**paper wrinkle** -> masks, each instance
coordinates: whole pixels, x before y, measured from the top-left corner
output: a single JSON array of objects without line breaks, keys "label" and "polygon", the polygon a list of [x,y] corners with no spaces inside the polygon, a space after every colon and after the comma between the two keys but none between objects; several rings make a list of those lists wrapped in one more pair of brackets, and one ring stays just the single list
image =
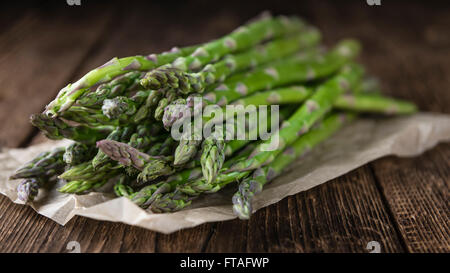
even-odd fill
[{"label": "paper wrinkle", "polygon": [[[269,184],[264,189],[254,200],[254,210],[273,204],[288,196],[307,190],[351,171],[371,161],[387,155],[408,156],[415,156],[441,142],[450,141],[450,115],[431,113],[420,113],[412,116],[373,119],[361,118],[346,126],[329,139],[296,161],[279,177]],[[232,211],[231,198],[237,187],[230,186],[217,193],[202,196],[198,199],[193,201],[193,205],[179,212],[162,214],[156,214],[140,208],[127,198],[115,198],[113,193],[95,192],[84,195],[73,195],[58,193],[55,188],[49,191],[41,190],[36,201],[31,205],[35,211],[63,225],[76,215],[88,217],[94,219],[115,222],[121,222],[167,234],[182,229],[196,226],[207,222],[222,221],[236,218]],[[23,149],[3,149],[0,154],[0,192],[8,197],[15,203],[19,203],[15,189],[21,180],[7,180],[11,173],[21,165],[27,162],[39,153],[60,146],[67,146],[71,141],[50,141]]]}]

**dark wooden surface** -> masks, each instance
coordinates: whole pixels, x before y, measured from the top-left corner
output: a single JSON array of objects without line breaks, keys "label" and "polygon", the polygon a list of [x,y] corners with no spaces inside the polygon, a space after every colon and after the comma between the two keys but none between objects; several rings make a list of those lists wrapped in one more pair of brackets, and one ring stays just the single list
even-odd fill
[{"label": "dark wooden surface", "polygon": [[[69,7],[62,1],[56,6],[49,6],[43,2],[4,8],[0,22],[0,147],[25,147],[44,139],[29,125],[28,116],[32,113],[41,111],[46,103],[68,82],[75,80],[92,68],[114,57],[161,51],[175,45],[185,45],[209,40],[226,33],[263,9],[270,9],[276,13],[297,13],[319,27],[323,31],[326,44],[331,44],[344,37],[355,37],[362,41],[364,50],[361,60],[371,72],[381,79],[388,94],[416,102],[421,110],[450,113],[450,6],[444,2],[383,1],[381,6],[369,6],[364,0],[333,3],[326,1],[259,2],[245,1],[209,5],[211,1],[186,3],[176,6],[172,3],[119,5],[82,3],[81,7]],[[123,224],[97,221],[77,216],[63,227],[34,212],[31,208],[15,204],[5,197],[0,196],[0,252],[65,252],[68,241],[79,241],[82,252],[336,252],[367,252],[366,246],[369,241],[379,241],[382,252],[450,252],[449,202],[450,160],[450,144],[441,144],[417,158],[386,158],[378,160],[311,190],[286,198],[278,203],[258,211],[249,222],[236,220],[207,224],[166,235]]]}]

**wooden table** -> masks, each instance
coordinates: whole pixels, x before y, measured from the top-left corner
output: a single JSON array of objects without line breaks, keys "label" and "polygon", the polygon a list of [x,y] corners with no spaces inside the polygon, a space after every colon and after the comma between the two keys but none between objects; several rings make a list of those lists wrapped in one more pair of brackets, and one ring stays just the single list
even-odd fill
[{"label": "wooden table", "polygon": [[[117,4],[95,4],[81,0],[81,6],[69,6],[59,0],[59,6],[49,6],[44,2],[4,8],[0,19],[0,147],[24,147],[43,140],[42,136],[27,122],[29,115],[40,111],[56,94],[59,89],[91,69],[114,57],[162,51],[174,45],[185,45],[209,40],[226,33],[265,8],[277,13],[297,13],[319,27],[323,32],[326,45],[345,37],[355,37],[362,41],[364,50],[361,60],[371,72],[381,78],[387,94],[416,102],[421,110],[450,113],[450,7],[442,2],[432,2],[427,5],[411,1],[382,1],[381,6],[368,6],[364,0],[334,4],[324,1],[260,2],[244,1],[206,6],[212,1],[175,5],[163,2],[159,5],[134,4],[129,7]],[[367,242],[379,241],[382,252],[450,252],[449,202],[450,160],[450,144],[441,144],[417,158],[382,158],[314,189],[286,198],[280,202],[258,211],[249,222],[236,220],[204,224],[198,227],[164,235],[119,223],[102,222],[80,217],[76,217],[63,227],[35,213],[30,207],[14,204],[6,197],[0,197],[0,252],[65,252],[68,241],[79,241],[82,252],[324,252],[366,252]]]}]

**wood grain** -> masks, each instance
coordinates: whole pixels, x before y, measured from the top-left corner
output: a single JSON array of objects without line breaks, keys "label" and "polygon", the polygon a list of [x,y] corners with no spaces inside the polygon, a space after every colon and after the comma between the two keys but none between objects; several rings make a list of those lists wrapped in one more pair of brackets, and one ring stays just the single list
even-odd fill
[{"label": "wood grain", "polygon": [[435,149],[426,153],[418,158],[395,158],[391,157],[371,163],[380,186],[394,217],[409,252],[441,252],[446,253],[450,252],[450,231],[449,216],[450,208],[449,204],[450,196],[449,192],[450,180],[450,144],[442,144]]},{"label": "wood grain", "polygon": [[367,252],[366,247],[368,242],[373,241],[379,242],[383,252],[402,252],[403,248],[389,217],[368,169],[364,167],[305,192],[284,199],[278,203],[260,210],[248,221],[242,221],[236,220],[218,223],[215,231],[206,249],[210,252],[229,252],[233,251],[252,252],[359,252]]},{"label": "wood grain", "polygon": [[[426,13],[417,5],[410,5],[405,7],[405,16],[399,17],[395,10],[383,9],[383,20],[378,20],[373,13],[367,20],[377,20],[376,28],[385,29],[392,28],[394,30],[384,33],[383,39],[372,39],[368,52],[374,53],[364,55],[364,60],[373,73],[379,76],[386,88],[386,92],[398,97],[414,101],[421,110],[439,112],[450,113],[450,93],[442,90],[448,90],[450,83],[448,76],[450,72],[450,39],[442,30],[445,26],[450,27],[450,21],[448,9],[433,10],[433,15]],[[376,161],[370,165],[376,177],[377,184],[384,196],[388,208],[409,252],[450,252],[450,239],[448,195],[449,182],[450,151],[448,145],[441,145],[419,157],[408,159],[401,159],[393,157]],[[389,54],[389,62],[380,62],[379,59]],[[408,24],[409,28],[401,28],[402,24]]]},{"label": "wood grain", "polygon": [[[118,18],[114,10],[125,10],[124,6],[113,5],[100,9],[90,5],[81,10],[57,15],[54,8],[29,9],[0,30],[0,122],[0,145],[13,147],[42,140],[28,124],[28,114],[40,111],[62,86],[115,56],[123,56],[161,51],[176,45],[186,45],[210,40],[227,32],[263,10],[269,9],[277,13],[297,13],[319,27],[323,32],[326,44],[331,45],[343,37],[355,37],[362,41],[364,49],[361,59],[370,72],[378,76],[385,86],[385,92],[396,97],[413,100],[422,110],[449,112],[450,65],[449,8],[442,4],[424,6],[417,2],[405,1],[394,3],[384,1],[382,7],[369,7],[363,0],[336,4],[325,1],[284,2],[260,1],[257,5],[251,1],[229,2],[218,7],[200,0],[194,4],[142,3],[126,10],[126,20]],[[0,252],[66,252],[67,243],[74,240],[81,244],[81,252],[366,252],[367,242],[374,240],[380,242],[382,252],[449,252],[448,193],[450,145],[441,145],[419,157],[410,159],[386,158],[375,162],[306,192],[288,197],[278,203],[258,211],[250,221],[235,220],[208,224],[166,235],[118,223],[103,222],[75,216],[65,228],[37,214],[29,207],[14,204],[4,197],[0,198]],[[74,24],[74,18],[82,18]],[[33,79],[32,83],[21,79]]]}]

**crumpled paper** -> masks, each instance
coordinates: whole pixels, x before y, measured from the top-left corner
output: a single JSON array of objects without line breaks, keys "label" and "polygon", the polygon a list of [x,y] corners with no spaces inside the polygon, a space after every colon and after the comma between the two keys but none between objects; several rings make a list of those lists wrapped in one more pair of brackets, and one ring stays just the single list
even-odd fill
[{"label": "crumpled paper", "polygon": [[[389,155],[406,156],[415,156],[443,141],[450,141],[450,115],[427,113],[421,113],[411,116],[371,119],[365,118],[359,119],[343,128],[331,138],[291,165],[286,172],[265,187],[261,194],[257,195],[254,201],[254,209],[256,210],[277,202],[287,196],[307,190],[348,172],[378,158]],[[207,222],[222,221],[235,218],[232,211],[231,198],[236,188],[231,186],[218,193],[206,195],[194,201],[193,205],[179,212],[163,214],[157,214],[141,209],[125,197],[116,198],[112,192],[93,192],[86,195],[75,195],[61,194],[54,189],[49,191],[40,191],[38,198],[31,206],[39,213],[62,225],[68,222],[73,216],[78,215],[100,220],[125,223],[138,226],[167,234],[185,228],[193,227]],[[15,190],[20,180],[8,181],[9,175],[22,164],[28,161],[40,152],[57,146],[68,145],[67,140],[57,142],[48,142],[23,149],[5,149],[0,154],[0,192],[9,197],[14,203],[22,203],[17,197]]]}]

